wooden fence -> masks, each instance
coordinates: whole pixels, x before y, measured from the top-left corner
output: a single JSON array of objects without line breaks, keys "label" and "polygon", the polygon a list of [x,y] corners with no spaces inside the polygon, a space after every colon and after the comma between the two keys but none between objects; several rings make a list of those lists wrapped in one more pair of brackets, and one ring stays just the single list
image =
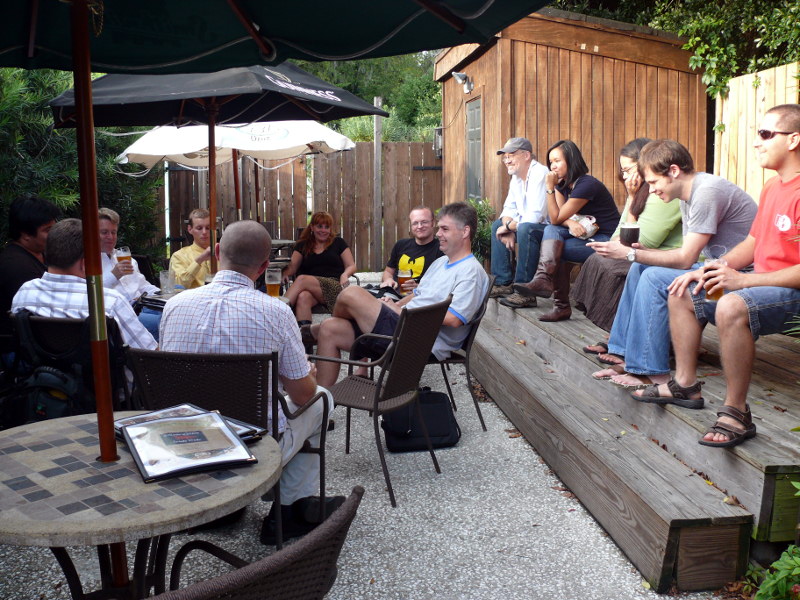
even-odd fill
[{"label": "wooden fence", "polygon": [[[441,160],[436,158],[429,143],[381,143],[382,160],[381,213],[376,215],[374,193],[374,146],[370,142],[357,143],[353,151],[302,158],[281,166],[279,161],[260,161],[256,164],[247,158],[243,159],[239,171],[241,190],[241,209],[236,208],[233,164],[227,163],[217,168],[217,207],[223,224],[229,224],[241,218],[272,222],[275,237],[295,240],[297,229],[307,225],[308,212],[324,210],[334,217],[334,228],[351,245],[359,271],[381,271],[391,248],[398,239],[409,235],[407,215],[413,206],[422,205],[437,209],[442,205]],[[184,223],[193,208],[207,205],[207,183],[194,170],[169,169],[171,252],[186,244]]]},{"label": "wooden fence", "polygon": [[717,99],[714,172],[719,175],[737,184],[758,200],[765,181],[774,175],[775,171],[762,169],[757,161],[753,147],[755,133],[762,118],[768,109],[778,104],[797,103],[800,99],[800,91],[798,87],[798,75],[800,71],[800,63],[792,63],[756,73],[737,77],[729,82],[730,91],[726,99]]}]

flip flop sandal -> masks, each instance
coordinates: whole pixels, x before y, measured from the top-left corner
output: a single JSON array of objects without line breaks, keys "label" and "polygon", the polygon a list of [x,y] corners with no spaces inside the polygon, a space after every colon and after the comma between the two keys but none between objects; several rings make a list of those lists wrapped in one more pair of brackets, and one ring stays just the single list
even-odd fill
[{"label": "flip flop sandal", "polygon": [[610,380],[614,376],[626,373],[623,368],[617,367],[610,367],[596,372],[591,375],[596,380],[601,381]]},{"label": "flip flop sandal", "polygon": [[610,380],[613,384],[625,389],[630,389],[635,390],[643,388],[653,384],[653,383],[647,376],[634,374],[626,372],[620,375],[628,375],[635,378],[640,381],[637,383],[627,383],[616,380],[613,376]]},{"label": "flip flop sandal", "polygon": [[707,430],[705,436],[709,433],[715,433],[727,436],[729,439],[723,442],[716,442],[703,439],[698,440],[699,444],[712,447],[726,448],[735,446],[740,444],[747,440],[756,436],[756,427],[752,420],[752,416],[748,405],[746,405],[746,410],[744,413],[733,407],[727,406],[722,406],[717,413],[718,417],[725,416],[730,417],[742,425],[741,429],[724,423],[720,423],[719,419]]},{"label": "flip flop sandal", "polygon": [[[600,363],[612,365],[617,365],[624,366],[625,362],[623,356],[617,354],[611,353],[597,353],[597,359]],[[614,357],[613,359],[609,357]]]},{"label": "flip flop sandal", "polygon": [[674,404],[685,408],[694,409],[701,409],[704,405],[704,398],[689,398],[693,394],[699,393],[703,382],[697,381],[693,385],[686,387],[680,386],[673,378],[667,384],[672,396],[666,396],[660,395],[658,388],[658,384],[649,385],[640,389],[641,394],[631,393],[631,397],[641,402],[660,404]]},{"label": "flip flop sandal", "polygon": [[[600,354],[608,352],[608,345],[604,342],[597,342],[596,344],[588,346],[584,346],[582,349],[584,353],[591,354]],[[593,348],[602,348],[601,352]]]}]

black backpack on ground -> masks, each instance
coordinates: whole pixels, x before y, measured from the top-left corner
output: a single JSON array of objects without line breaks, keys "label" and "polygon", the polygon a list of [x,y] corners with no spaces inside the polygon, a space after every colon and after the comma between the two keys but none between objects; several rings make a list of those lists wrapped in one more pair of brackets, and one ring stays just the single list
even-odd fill
[{"label": "black backpack on ground", "polygon": [[[461,436],[461,430],[456,420],[448,395],[442,392],[435,392],[424,386],[419,393],[419,404],[433,448],[451,447],[457,444]],[[382,418],[381,426],[384,431],[387,448],[390,452],[402,452],[427,450],[427,446],[414,403],[410,403],[400,409],[384,414]]]}]

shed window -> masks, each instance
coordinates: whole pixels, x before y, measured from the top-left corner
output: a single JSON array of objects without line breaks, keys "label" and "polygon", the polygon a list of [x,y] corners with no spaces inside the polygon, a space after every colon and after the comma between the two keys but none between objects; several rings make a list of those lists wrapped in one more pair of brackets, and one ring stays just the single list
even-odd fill
[{"label": "shed window", "polygon": [[477,98],[467,103],[466,122],[466,130],[467,164],[466,173],[467,179],[466,186],[468,199],[479,199],[483,198],[482,189],[482,132],[481,99]]}]

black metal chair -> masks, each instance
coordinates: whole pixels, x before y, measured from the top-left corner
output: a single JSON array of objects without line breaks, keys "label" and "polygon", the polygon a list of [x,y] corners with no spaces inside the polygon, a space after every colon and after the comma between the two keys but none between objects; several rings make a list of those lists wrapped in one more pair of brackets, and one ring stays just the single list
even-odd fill
[{"label": "black metal chair", "polygon": [[144,276],[147,281],[155,286],[160,287],[160,283],[159,279],[156,275],[153,266],[151,258],[147,255],[137,254],[133,254],[132,257],[137,262],[140,273]]},{"label": "black metal chair", "polygon": [[479,309],[469,324],[470,331],[459,350],[452,352],[446,359],[438,360],[432,356],[429,363],[440,365],[449,398],[454,409],[457,409],[447,373],[451,364],[465,364],[466,378],[466,383],[472,397],[477,414],[483,431],[487,431],[478,400],[471,381],[470,358],[472,345],[487,307],[490,292],[495,280],[495,276],[490,276],[487,289]]},{"label": "black metal chair", "polygon": [[[335,511],[320,525],[297,542],[286,548],[252,563],[248,563],[213,544],[200,540],[189,542],[177,551],[171,571],[170,591],[153,597],[153,600],[219,600],[235,598],[239,600],[321,600],[333,586],[337,575],[337,562],[350,527],[355,517],[364,492],[362,486],[356,486],[344,504]],[[194,550],[204,551],[238,568],[225,574],[178,589],[182,566],[187,555]]]},{"label": "black metal chair", "polygon": [[[349,375],[330,388],[336,404],[347,407],[346,430],[346,454],[350,449],[351,409],[370,411],[372,416],[376,443],[391,503],[395,508],[396,502],[391,483],[380,433],[379,419],[382,414],[396,410],[412,402],[416,403],[416,412],[422,427],[436,472],[441,472],[422,417],[418,401],[419,382],[452,297],[445,301],[419,308],[402,310],[398,324],[392,336],[383,336],[375,334],[365,334],[356,339],[352,348],[368,338],[381,338],[389,340],[389,346],[380,358],[367,362],[310,355],[311,360],[336,362],[349,365]],[[380,373],[374,380],[352,374],[356,367],[380,367]]]},{"label": "black metal chair", "polygon": [[[280,439],[278,411],[279,404],[288,420],[296,419],[316,402],[322,400],[323,406],[322,423],[327,423],[329,418],[328,403],[324,401],[324,394],[318,394],[294,412],[290,410],[286,400],[278,389],[278,352],[267,354],[212,354],[167,352],[127,348],[128,363],[134,375],[135,391],[139,394],[145,410],[157,410],[184,403],[190,403],[207,410],[218,410],[222,415],[244,421],[267,429],[276,441]],[[320,448],[313,448],[307,442],[300,452],[318,454],[320,462],[320,520],[324,519],[325,479],[325,449],[327,426],[321,426]],[[280,506],[280,487],[277,483],[272,490],[276,507],[276,525],[279,549],[282,541]],[[268,428],[270,417],[273,428]]]}]

